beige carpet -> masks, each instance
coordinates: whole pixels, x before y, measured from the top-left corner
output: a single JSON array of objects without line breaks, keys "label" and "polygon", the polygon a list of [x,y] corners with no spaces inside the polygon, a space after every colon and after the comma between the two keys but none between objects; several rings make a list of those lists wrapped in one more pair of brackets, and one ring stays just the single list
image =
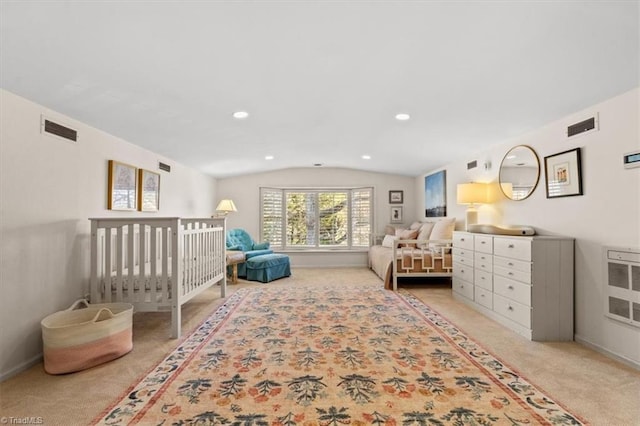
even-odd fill
[{"label": "beige carpet", "polygon": [[[449,287],[435,284],[426,285],[414,282],[404,287],[462,329],[468,335],[477,341],[571,411],[595,425],[637,425],[640,418],[640,372],[609,359],[576,343],[551,343],[529,342],[454,300]],[[168,339],[169,314],[144,313],[134,315],[134,351],[122,358],[86,371],[63,376],[50,376],[38,365],[0,384],[0,414],[6,418],[23,419],[27,417],[41,417],[45,425],[86,425],[126,391],[127,387],[139,379],[174,349],[178,342]],[[292,277],[268,284],[245,283],[229,287],[230,291],[249,286],[261,285],[278,286],[296,286],[321,284],[367,284],[381,287],[381,281],[367,269],[296,269]],[[183,334],[187,335],[222,302],[219,298],[219,290],[215,287],[188,304],[183,311]]]}]

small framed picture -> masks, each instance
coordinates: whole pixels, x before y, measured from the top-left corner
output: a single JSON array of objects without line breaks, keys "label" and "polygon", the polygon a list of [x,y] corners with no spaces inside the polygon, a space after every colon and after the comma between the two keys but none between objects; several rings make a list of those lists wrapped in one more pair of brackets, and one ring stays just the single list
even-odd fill
[{"label": "small framed picture", "polygon": [[108,210],[115,210],[133,211],[137,209],[137,195],[138,177],[137,168],[133,166],[113,160],[109,160],[108,165]]},{"label": "small framed picture", "polygon": [[389,193],[389,203],[392,204],[402,204],[403,202],[403,191],[401,190],[390,190]]},{"label": "small framed picture", "polygon": [[139,169],[139,180],[138,203],[138,210],[146,212],[155,212],[159,211],[159,201],[160,179],[160,174],[143,169]]},{"label": "small framed picture", "polygon": [[390,210],[390,222],[393,223],[401,223],[403,220],[403,208],[400,206],[392,206]]},{"label": "small framed picture", "polygon": [[571,150],[548,156],[544,158],[545,162],[546,198],[553,198],[582,195],[583,194],[581,176],[581,148],[576,148]]}]

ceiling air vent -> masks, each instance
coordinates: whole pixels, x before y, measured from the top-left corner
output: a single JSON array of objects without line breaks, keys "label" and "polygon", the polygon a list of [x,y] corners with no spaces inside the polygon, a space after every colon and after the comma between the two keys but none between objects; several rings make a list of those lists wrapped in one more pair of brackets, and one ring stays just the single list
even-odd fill
[{"label": "ceiling air vent", "polygon": [[597,116],[596,116],[574,124],[567,127],[567,136],[570,137],[586,132],[593,130],[598,130],[598,123]]},{"label": "ceiling air vent", "polygon": [[159,169],[164,171],[166,172],[170,172],[171,170],[171,166],[167,164],[160,162],[159,161],[159,166],[158,164]]},{"label": "ceiling air vent", "polygon": [[45,134],[47,134],[62,138],[73,142],[77,142],[78,136],[77,131],[73,129],[51,120],[43,116],[42,115],[41,124],[41,131]]}]

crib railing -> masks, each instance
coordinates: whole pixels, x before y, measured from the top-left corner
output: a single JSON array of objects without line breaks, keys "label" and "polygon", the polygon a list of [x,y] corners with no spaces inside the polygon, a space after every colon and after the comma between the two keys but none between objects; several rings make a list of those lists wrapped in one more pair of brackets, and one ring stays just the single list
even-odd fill
[{"label": "crib railing", "polygon": [[219,282],[221,286],[221,297],[226,297],[225,219],[140,218],[136,219],[122,218],[91,219],[91,264],[90,297],[92,303],[117,302],[132,303],[137,311],[157,311],[170,310],[172,314],[172,336],[179,336],[180,312],[181,305],[213,284]]}]

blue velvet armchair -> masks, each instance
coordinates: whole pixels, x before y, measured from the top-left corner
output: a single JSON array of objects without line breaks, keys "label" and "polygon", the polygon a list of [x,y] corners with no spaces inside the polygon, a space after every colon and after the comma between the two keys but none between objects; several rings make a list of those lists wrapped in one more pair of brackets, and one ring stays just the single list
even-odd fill
[{"label": "blue velvet armchair", "polygon": [[[246,259],[261,255],[274,253],[270,248],[270,243],[268,242],[256,243],[248,233],[244,229],[235,228],[227,231],[226,238],[226,250],[236,250],[244,252]],[[246,263],[242,263],[238,265],[238,277],[246,277]]]}]

